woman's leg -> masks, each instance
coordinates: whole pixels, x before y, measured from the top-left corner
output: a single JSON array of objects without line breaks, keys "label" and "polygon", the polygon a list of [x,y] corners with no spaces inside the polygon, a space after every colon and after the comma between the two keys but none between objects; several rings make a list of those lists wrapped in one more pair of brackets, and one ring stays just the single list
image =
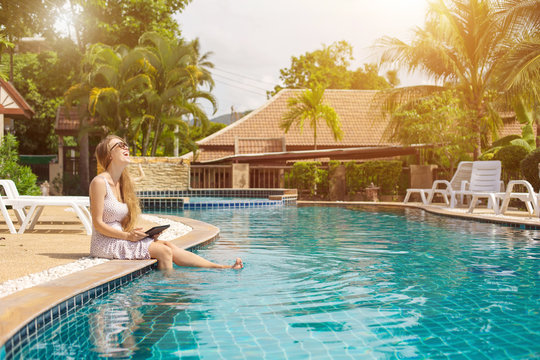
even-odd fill
[{"label": "woman's leg", "polygon": [[150,257],[158,260],[158,270],[169,270],[173,268],[172,264],[173,262],[173,253],[170,247],[167,246],[160,242],[155,241],[150,244],[148,249],[150,254]]},{"label": "woman's leg", "polygon": [[156,242],[162,243],[170,249],[172,253],[172,260],[176,265],[181,266],[193,267],[214,268],[228,268],[239,269],[243,268],[243,264],[241,259],[237,257],[235,264],[231,265],[223,265],[214,263],[203,258],[189,251],[184,250],[179,248],[173,244],[167,241],[162,242],[158,241]]}]

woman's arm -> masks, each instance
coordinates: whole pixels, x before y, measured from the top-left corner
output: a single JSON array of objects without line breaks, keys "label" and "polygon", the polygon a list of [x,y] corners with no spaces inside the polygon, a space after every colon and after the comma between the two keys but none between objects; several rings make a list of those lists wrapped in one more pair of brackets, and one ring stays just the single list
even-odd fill
[{"label": "woman's arm", "polygon": [[123,231],[110,226],[103,221],[104,201],[106,194],[106,186],[105,182],[106,180],[101,177],[95,177],[92,181],[89,188],[90,204],[90,209],[92,217],[92,222],[95,230],[104,235],[114,238],[133,241],[138,241],[146,237],[147,235],[139,229],[135,229],[129,232]]}]

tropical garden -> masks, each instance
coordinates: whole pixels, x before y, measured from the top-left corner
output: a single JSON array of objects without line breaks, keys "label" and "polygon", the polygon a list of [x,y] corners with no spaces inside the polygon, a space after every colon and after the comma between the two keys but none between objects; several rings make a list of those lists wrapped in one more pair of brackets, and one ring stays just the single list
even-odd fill
[{"label": "tropical garden", "polygon": [[[338,115],[324,101],[324,89],[378,89],[386,104],[385,109],[391,120],[386,135],[405,145],[423,143],[437,145],[425,151],[423,160],[451,173],[459,161],[470,159],[501,159],[507,178],[525,177],[538,188],[540,184],[536,168],[532,172],[530,164],[540,161],[540,152],[537,148],[540,117],[539,102],[540,14],[538,1],[499,0],[435,0],[430,3],[424,26],[414,29],[411,42],[389,37],[380,38],[375,47],[380,59],[379,64],[367,64],[351,70],[352,46],[343,40],[291,58],[290,66],[279,71],[281,83],[267,94],[272,95],[284,88],[308,89],[291,101],[281,125],[285,133],[293,126],[308,125],[314,134],[316,148],[317,126],[329,126],[338,142],[342,135]],[[216,109],[217,104],[212,92],[213,87],[211,54],[202,52],[198,39],[185,39],[172,15],[184,9],[190,0],[130,0],[100,1],[28,0],[20,2],[0,0],[0,76],[11,81],[36,112],[33,122],[16,121],[14,132],[20,153],[31,154],[56,153],[57,142],[53,127],[59,105],[77,109],[81,121],[78,136],[64,140],[69,145],[78,146],[81,159],[80,179],[81,189],[87,188],[89,150],[104,133],[115,133],[126,139],[133,153],[145,156],[175,156],[194,150],[196,140],[220,129],[220,125],[211,123],[201,104],[206,102]],[[328,164],[325,174],[311,170],[311,164],[299,164],[297,184],[307,176],[312,187],[324,189],[336,164]],[[420,72],[430,77],[436,85],[400,87],[396,69]],[[37,53],[15,51],[20,38],[41,33],[47,40],[48,50]],[[72,37],[61,37],[53,26],[56,18],[68,10],[77,21]],[[349,165],[351,174],[371,174],[382,166],[381,174],[392,172],[395,164]],[[522,134],[498,139],[504,122],[515,118],[522,124]],[[395,193],[401,180],[383,186],[386,192]],[[351,188],[366,186],[350,178]]]},{"label": "tropical garden", "polygon": [[[386,136],[403,144],[433,144],[435,148],[424,151],[424,162],[438,165],[450,177],[459,161],[475,159],[496,159],[502,162],[504,180],[524,178],[530,181],[536,189],[540,189],[537,164],[540,160],[540,151],[537,147],[540,129],[540,3],[533,1],[438,0],[429,2],[429,9],[424,26],[414,30],[412,41],[408,43],[396,38],[384,37],[378,41],[376,47],[380,54],[380,65],[411,71],[418,71],[430,76],[436,85],[384,89],[380,94],[385,100],[385,111],[391,116]],[[339,120],[331,111],[322,110],[323,103],[322,96],[316,96],[321,86],[331,87],[333,82],[317,80],[318,73],[314,71],[311,80],[301,83],[311,88],[289,103],[290,111],[284,116],[282,126],[286,132],[294,122],[302,128],[307,119],[316,137],[318,121],[325,122],[338,139],[340,135]],[[515,118],[522,126],[522,134],[498,138],[505,121],[514,121]],[[312,171],[312,183],[325,184],[327,176]],[[390,191],[398,191],[399,181],[397,176]],[[282,71],[282,78],[289,74]],[[501,116],[510,113],[509,117]]]}]

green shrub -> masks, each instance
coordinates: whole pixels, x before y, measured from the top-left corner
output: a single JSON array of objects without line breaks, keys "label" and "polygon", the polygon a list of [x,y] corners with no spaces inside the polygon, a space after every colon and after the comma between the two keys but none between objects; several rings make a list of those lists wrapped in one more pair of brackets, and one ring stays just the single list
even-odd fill
[{"label": "green shrub", "polygon": [[350,162],[346,163],[346,181],[349,194],[353,195],[369,186],[372,182],[375,185],[380,187],[381,194],[393,194],[397,193],[397,186],[400,180],[402,169],[402,161],[391,160],[389,161],[369,161],[361,163]]},{"label": "green shrub", "polygon": [[[296,162],[293,167],[288,177],[288,186],[297,188],[299,191],[304,190],[308,190],[313,196],[318,185],[326,178],[327,183],[327,172],[318,168],[321,166],[321,162],[310,161],[303,161],[301,162]],[[322,173],[326,172],[326,176]]]},{"label": "green shrub", "polygon": [[484,161],[486,161],[493,160],[496,154],[501,148],[502,147],[495,147],[491,148],[480,155],[479,160]]},{"label": "green shrub", "polygon": [[516,178],[519,177],[519,173],[520,163],[529,153],[527,149],[519,145],[509,145],[503,147],[498,151],[496,153],[493,158],[495,160],[500,160],[502,165],[503,171],[505,171],[508,176]]},{"label": "green shrub", "polygon": [[41,193],[39,188],[37,185],[37,177],[28,166],[23,166],[18,163],[19,158],[18,153],[18,142],[14,136],[10,134],[6,134],[2,139],[0,143],[0,162],[3,166],[0,166],[0,179],[9,179],[13,181],[21,195],[40,195]]},{"label": "green shrub", "polygon": [[521,136],[519,135],[513,134],[515,135],[509,135],[499,139],[492,143],[491,148],[499,147],[504,146],[510,145],[512,140],[521,139]]},{"label": "green shrub", "polygon": [[540,188],[540,182],[538,166],[540,162],[540,148],[537,149],[528,154],[520,163],[520,167],[521,173],[525,179],[530,182],[537,192]]}]

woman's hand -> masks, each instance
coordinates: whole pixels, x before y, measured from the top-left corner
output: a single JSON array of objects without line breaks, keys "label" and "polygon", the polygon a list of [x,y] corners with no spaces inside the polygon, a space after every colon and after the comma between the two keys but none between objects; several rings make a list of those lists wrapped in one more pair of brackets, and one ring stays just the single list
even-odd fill
[{"label": "woman's hand", "polygon": [[142,228],[136,228],[129,232],[126,232],[127,236],[126,240],[132,241],[135,242],[139,241],[147,237],[147,235],[143,230],[142,232]]}]

